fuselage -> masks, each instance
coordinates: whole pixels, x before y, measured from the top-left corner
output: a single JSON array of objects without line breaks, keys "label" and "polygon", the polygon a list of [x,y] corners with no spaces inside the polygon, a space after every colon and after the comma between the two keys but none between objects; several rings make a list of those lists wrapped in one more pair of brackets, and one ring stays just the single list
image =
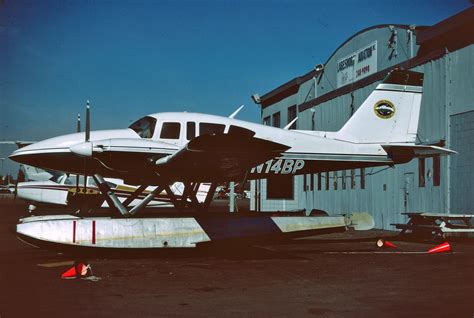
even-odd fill
[{"label": "fuselage", "polygon": [[[135,184],[146,182],[153,184],[156,177],[147,167],[151,151],[155,160],[174,154],[189,142],[200,135],[216,133],[228,133],[237,127],[248,130],[257,138],[283,144],[290,148],[286,151],[250,170],[247,175],[248,179],[264,178],[273,175],[296,175],[323,171],[391,164],[391,160],[379,144],[358,144],[336,139],[332,133],[287,130],[220,116],[185,112],[183,113],[158,113],[144,117],[125,129],[96,131],[90,132],[90,141],[95,152],[94,158],[80,155],[88,151],[89,144],[85,145],[85,133],[77,133],[51,138],[17,150],[9,157],[19,162],[43,168],[80,174],[98,173],[106,177],[122,178],[132,181],[136,178]],[[114,149],[114,154],[99,152],[106,147]],[[113,168],[109,163],[113,162]],[[130,156],[132,150],[134,155]]]}]

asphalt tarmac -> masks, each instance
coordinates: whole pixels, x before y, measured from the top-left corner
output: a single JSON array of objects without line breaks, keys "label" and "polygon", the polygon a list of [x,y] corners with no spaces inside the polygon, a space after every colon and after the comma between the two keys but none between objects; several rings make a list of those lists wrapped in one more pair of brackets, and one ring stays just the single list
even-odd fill
[{"label": "asphalt tarmac", "polygon": [[[0,317],[268,317],[474,317],[474,241],[452,241],[453,253],[429,254],[423,253],[440,242],[414,242],[397,240],[394,232],[382,231],[348,232],[283,243],[254,246],[214,246],[174,253],[154,253],[135,255],[98,256],[88,260],[97,281],[60,279],[61,273],[65,271],[74,257],[32,247],[18,240],[12,231],[18,218],[26,215],[26,204],[2,196],[0,200]],[[379,236],[387,236],[398,248],[377,249],[375,242]]]}]

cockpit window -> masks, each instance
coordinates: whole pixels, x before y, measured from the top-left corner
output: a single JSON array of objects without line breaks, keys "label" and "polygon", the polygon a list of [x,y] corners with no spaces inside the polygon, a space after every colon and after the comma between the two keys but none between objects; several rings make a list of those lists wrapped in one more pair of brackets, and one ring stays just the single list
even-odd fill
[{"label": "cockpit window", "polygon": [[160,138],[167,139],[179,139],[180,137],[180,132],[181,126],[179,122],[164,122],[162,126],[161,135],[160,133]]},{"label": "cockpit window", "polygon": [[157,120],[155,118],[146,116],[133,123],[133,124],[128,127],[133,130],[142,138],[152,138],[155,129],[156,123]]},{"label": "cockpit window", "polygon": [[217,133],[223,133],[225,129],[226,126],[222,124],[206,123],[200,123],[199,126],[199,130],[200,130],[199,134],[200,136],[203,135]]}]

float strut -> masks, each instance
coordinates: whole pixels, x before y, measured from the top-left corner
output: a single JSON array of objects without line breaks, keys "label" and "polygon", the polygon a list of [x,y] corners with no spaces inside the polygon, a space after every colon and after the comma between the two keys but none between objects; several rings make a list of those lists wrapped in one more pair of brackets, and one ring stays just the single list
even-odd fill
[{"label": "float strut", "polygon": [[157,194],[161,192],[163,188],[161,186],[157,186],[154,190],[147,195],[144,199],[130,210],[129,215],[133,215],[135,214],[149,203]]},{"label": "float strut", "polygon": [[141,194],[143,193],[143,192],[147,187],[146,185],[142,185],[134,191],[122,204],[126,207]]},{"label": "float strut", "polygon": [[162,187],[166,192],[172,203],[180,212],[182,211],[181,206],[181,202],[179,202],[174,194],[170,188],[169,185],[166,185]]},{"label": "float strut", "polygon": [[120,201],[115,194],[110,188],[101,175],[97,174],[96,173],[93,177],[97,184],[100,190],[109,200],[106,201],[109,203],[109,206],[111,202],[115,208],[124,216],[128,216],[129,214],[128,210],[125,207]]},{"label": "float strut", "polygon": [[214,196],[215,190],[216,192],[217,184],[218,183],[211,183],[211,185],[208,193],[207,194],[206,198],[202,205],[203,210],[204,209],[208,209],[208,208],[210,205]]}]

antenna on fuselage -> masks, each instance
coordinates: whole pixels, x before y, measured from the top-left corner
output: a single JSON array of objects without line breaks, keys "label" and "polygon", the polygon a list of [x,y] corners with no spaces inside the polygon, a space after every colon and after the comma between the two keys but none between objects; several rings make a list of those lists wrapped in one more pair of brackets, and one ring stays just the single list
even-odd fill
[{"label": "antenna on fuselage", "polygon": [[242,105],[230,115],[227,117],[232,119],[242,110],[240,109],[244,108],[244,105]]},{"label": "antenna on fuselage", "polygon": [[298,117],[295,118],[282,129],[286,130],[289,130],[292,125],[298,120]]}]

